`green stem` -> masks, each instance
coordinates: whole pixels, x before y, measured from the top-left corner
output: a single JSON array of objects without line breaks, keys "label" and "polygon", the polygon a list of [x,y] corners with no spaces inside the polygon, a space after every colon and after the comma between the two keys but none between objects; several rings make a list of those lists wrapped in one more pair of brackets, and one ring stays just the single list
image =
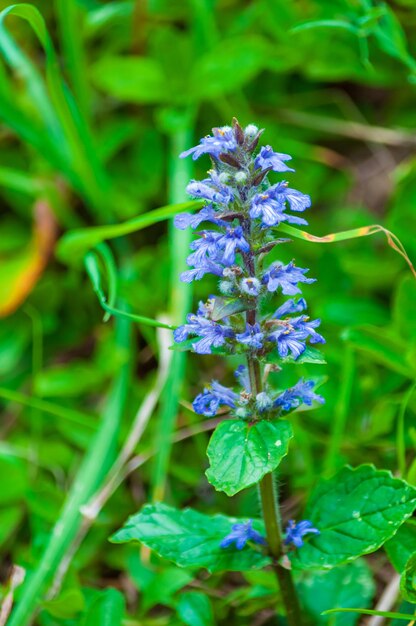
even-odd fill
[{"label": "green stem", "polygon": [[[301,610],[299,602],[291,572],[283,567],[279,562],[281,558],[284,554],[280,514],[278,503],[278,495],[274,486],[273,477],[273,473],[267,473],[259,483],[259,489],[261,498],[263,517],[265,525],[269,552],[273,559],[273,568],[278,581],[284,606],[285,605],[287,621],[289,626],[302,626],[303,623]],[[262,386],[259,362],[254,358],[248,355],[248,368],[252,394],[256,395],[262,391]]]},{"label": "green stem", "polygon": [[302,626],[303,622],[301,610],[291,571],[281,566],[278,561],[282,557],[283,553],[282,549],[283,545],[277,496],[274,486],[272,473],[267,473],[260,482],[260,490],[262,506],[268,544],[271,556],[273,557],[273,568],[277,578],[286,612],[287,621],[289,626]]}]

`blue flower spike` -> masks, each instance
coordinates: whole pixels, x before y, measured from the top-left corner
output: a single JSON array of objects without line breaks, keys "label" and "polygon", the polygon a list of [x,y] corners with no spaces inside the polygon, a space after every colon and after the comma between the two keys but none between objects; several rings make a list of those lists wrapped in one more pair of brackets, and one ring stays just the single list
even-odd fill
[{"label": "blue flower spike", "polygon": [[303,537],[308,534],[319,535],[320,531],[312,526],[312,522],[305,520],[296,523],[295,520],[289,520],[288,524],[286,528],[286,534],[285,543],[286,545],[293,544],[297,548],[301,548],[304,544]]},{"label": "blue flower spike", "polygon": [[[174,331],[174,342],[190,342],[189,348],[195,353],[208,355],[217,352],[238,355],[250,359],[266,361],[269,352],[283,359],[297,360],[306,350],[308,344],[325,343],[325,339],[317,330],[321,320],[311,318],[305,313],[307,306],[300,287],[314,283],[316,279],[308,277],[308,269],[299,267],[292,261],[285,263],[277,261],[262,266],[268,252],[279,240],[275,231],[281,223],[306,224],[301,214],[311,206],[310,196],[292,188],[286,180],[269,181],[269,177],[295,171],[286,163],[292,160],[290,155],[276,151],[269,145],[256,148],[263,130],[252,123],[244,128],[234,118],[232,125],[216,127],[194,147],[182,153],[181,157],[191,156],[194,160],[206,154],[211,158],[211,167],[203,180],[191,180],[187,187],[189,196],[206,201],[195,214],[181,213],[175,217],[175,226],[180,229],[189,227],[197,231],[187,259],[188,269],[181,274],[181,280],[187,283],[200,280],[208,274],[217,279],[220,293],[217,306],[201,304],[196,314],[189,314],[185,322]],[[261,418],[274,419],[304,404],[323,403],[323,398],[313,392],[314,381],[300,379],[296,385],[281,393],[273,392],[266,383],[260,394],[252,394],[246,374],[237,376],[240,390],[227,389],[215,381],[196,397],[193,406],[196,412],[210,418],[227,408],[232,416],[246,420]],[[270,294],[280,295],[282,300],[273,314],[262,314],[263,302],[270,298]]]},{"label": "blue flower spike", "polygon": [[242,550],[249,541],[262,545],[266,545],[266,540],[252,526],[252,519],[245,523],[238,523],[233,525],[230,533],[221,541],[220,546],[222,548],[229,548],[233,543],[238,550]]}]

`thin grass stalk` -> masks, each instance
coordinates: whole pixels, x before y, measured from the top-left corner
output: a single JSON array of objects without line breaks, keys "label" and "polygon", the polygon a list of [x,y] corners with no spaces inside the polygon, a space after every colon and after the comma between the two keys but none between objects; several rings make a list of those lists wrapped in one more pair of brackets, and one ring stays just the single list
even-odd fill
[{"label": "thin grass stalk", "polygon": [[22,394],[18,392],[6,388],[0,387],[0,398],[12,402],[38,410],[41,414],[46,413],[67,421],[73,425],[94,430],[94,424],[93,417],[84,413],[37,398]]},{"label": "thin grass stalk", "polygon": [[[164,498],[166,487],[168,469],[172,446],[172,437],[176,422],[182,385],[186,363],[186,352],[175,351],[171,362],[169,374],[161,400],[161,408],[156,436],[156,441],[158,453],[154,464],[152,480],[152,498],[157,501]],[[187,230],[181,231],[173,227],[170,221],[169,236],[171,276],[170,299],[170,316],[173,323],[182,323],[190,308],[192,295],[192,285],[178,281],[179,274],[186,269],[186,257],[192,236]],[[178,154],[192,144],[192,132],[188,129],[181,129],[171,136],[169,176],[170,183],[169,202],[175,204],[186,200],[184,190],[191,176],[192,166],[188,160],[178,160]]]},{"label": "thin grass stalk", "polygon": [[70,82],[74,95],[83,118],[90,124],[90,101],[91,95],[87,77],[88,75],[85,51],[83,46],[81,12],[77,3],[72,0],[56,0],[56,11],[59,24],[60,37],[65,64],[70,78]]},{"label": "thin grass stalk", "polygon": [[406,479],[406,444],[405,419],[406,411],[411,398],[416,388],[416,383],[412,383],[403,397],[403,399],[400,405],[399,412],[397,420],[396,435],[397,461],[399,474],[402,478]]},{"label": "thin grass stalk", "polygon": [[354,380],[355,363],[353,347],[347,346],[344,353],[341,374],[341,380],[337,404],[336,402],[334,413],[334,419],[332,423],[330,439],[324,464],[324,470],[326,474],[332,475],[337,468],[337,461],[340,457],[341,448],[344,438]]},{"label": "thin grass stalk", "polygon": [[[30,321],[32,328],[32,369],[30,387],[31,394],[34,395],[35,391],[36,380],[42,370],[43,358],[43,325],[41,316],[37,309],[28,304],[23,308]],[[32,406],[30,412],[31,448],[31,457],[33,461],[30,468],[33,479],[37,473],[39,452],[42,439],[43,429],[43,422],[39,407]]]}]

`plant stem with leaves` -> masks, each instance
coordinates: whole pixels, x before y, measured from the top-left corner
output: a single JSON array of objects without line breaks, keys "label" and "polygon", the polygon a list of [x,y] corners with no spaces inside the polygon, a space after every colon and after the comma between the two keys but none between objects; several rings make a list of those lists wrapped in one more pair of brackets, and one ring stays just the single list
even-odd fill
[{"label": "plant stem with leaves", "polygon": [[[197,230],[198,238],[191,242],[187,263],[190,269],[183,271],[180,278],[186,285],[209,274],[217,278],[220,293],[200,302],[196,313],[189,313],[184,324],[175,329],[174,338],[177,350],[212,355],[241,357],[242,362],[234,372],[238,385],[237,390],[214,380],[193,400],[194,413],[211,418],[226,411],[230,414],[217,425],[207,448],[209,463],[205,476],[216,490],[233,496],[246,489],[259,487],[264,519],[230,518],[220,514],[211,516],[192,509],[179,510],[162,503],[147,505],[110,539],[116,543],[139,541],[181,567],[204,568],[212,572],[243,571],[271,566],[277,578],[282,606],[289,626],[303,626],[306,619],[305,609],[313,616],[315,606],[306,607],[305,596],[300,600],[303,578],[296,579],[300,570],[314,583],[313,572],[345,565],[365,554],[375,551],[391,538],[416,507],[416,489],[367,463],[356,468],[345,467],[335,476],[317,485],[305,510],[305,519],[297,522],[291,518],[283,530],[273,475],[287,454],[297,421],[291,419],[293,412],[316,407],[325,400],[314,391],[315,381],[302,379],[283,390],[280,381],[292,378],[289,369],[300,363],[322,364],[326,361],[314,345],[326,342],[317,330],[321,321],[305,315],[307,305],[299,286],[315,282],[293,261],[276,261],[276,253],[287,240],[278,237],[282,233],[309,240],[314,238],[290,225],[308,224],[301,215],[311,204],[309,196],[294,189],[284,179],[274,184],[270,179],[275,173],[294,172],[287,164],[290,155],[275,152],[270,146],[256,147],[263,131],[250,123],[244,130],[235,118],[232,125],[213,129],[213,134],[202,138],[198,145],[183,152],[181,157],[210,155],[212,167],[203,181],[192,180],[186,188],[190,196],[206,201],[197,214],[183,213],[176,216],[175,225],[181,230],[190,227]],[[405,585],[411,580],[414,564],[411,560],[406,571]],[[343,430],[346,414],[340,413],[337,430]],[[275,304],[276,295],[288,297]],[[277,380],[275,373],[285,370]]]},{"label": "plant stem with leaves", "polygon": [[[282,527],[277,490],[274,484],[272,471],[263,477],[259,484],[259,490],[269,552],[273,559],[273,566],[278,582],[286,612],[289,626],[302,626],[302,614],[296,590],[290,570],[283,568],[279,563],[284,553],[282,531]],[[247,366],[252,394],[256,396],[263,392],[261,369],[260,363],[250,352],[247,356]],[[256,259],[250,251],[245,259],[247,269],[256,275]],[[248,325],[255,326],[259,312],[254,308],[246,312],[246,320]],[[243,225],[246,238],[250,240],[250,222],[246,221]]]}]

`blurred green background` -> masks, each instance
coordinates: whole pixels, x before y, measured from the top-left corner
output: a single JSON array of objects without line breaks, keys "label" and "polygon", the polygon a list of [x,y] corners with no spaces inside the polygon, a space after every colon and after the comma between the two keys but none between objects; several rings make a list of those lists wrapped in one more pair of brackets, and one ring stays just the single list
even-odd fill
[{"label": "blurred green background", "polygon": [[[204,476],[206,443],[215,421],[200,422],[190,409],[192,398],[211,377],[230,382],[233,363],[170,351],[171,333],[118,315],[104,323],[99,298],[104,292],[118,311],[179,324],[195,303],[216,288],[208,279],[191,288],[178,282],[191,235],[173,231],[169,220],[155,221],[150,212],[159,207],[187,200],[184,188],[190,176],[202,177],[209,161],[178,161],[178,152],[193,145],[214,126],[229,124],[232,117],[267,128],[263,139],[278,151],[291,154],[296,173],[287,175],[291,185],[312,196],[308,231],[318,236],[377,223],[397,234],[412,260],[416,258],[416,161],[415,157],[416,9],[413,0],[397,0],[388,4],[369,0],[149,0],[101,2],[97,0],[40,0],[31,5],[0,2],[0,171],[1,219],[0,258],[0,399],[3,411],[0,450],[0,534],[2,598],[15,594],[11,626],[29,624],[79,626],[154,624],[252,624],[254,615],[273,606],[277,592],[268,578],[203,576],[149,560],[147,552],[110,545],[106,538],[148,499],[164,499],[179,506],[191,505],[205,511],[257,516],[259,507],[255,489],[230,500],[210,488]],[[296,515],[316,479],[346,463],[372,462],[416,481],[415,447],[416,285],[409,268],[380,235],[332,244],[315,244],[297,240],[278,249],[281,260],[295,259],[319,280],[304,291],[312,316],[322,318],[327,365],[303,365],[281,373],[281,388],[305,374],[322,380],[326,404],[317,411],[296,413],[296,438],[280,475],[285,515]],[[83,250],[57,243],[69,230],[109,225],[111,239],[86,258],[92,281],[83,266]],[[379,553],[370,564],[380,585],[389,572],[386,557]],[[12,563],[27,571],[23,585],[13,585]],[[108,608],[112,621],[102,621]],[[114,228],[127,221],[126,231]]]}]

